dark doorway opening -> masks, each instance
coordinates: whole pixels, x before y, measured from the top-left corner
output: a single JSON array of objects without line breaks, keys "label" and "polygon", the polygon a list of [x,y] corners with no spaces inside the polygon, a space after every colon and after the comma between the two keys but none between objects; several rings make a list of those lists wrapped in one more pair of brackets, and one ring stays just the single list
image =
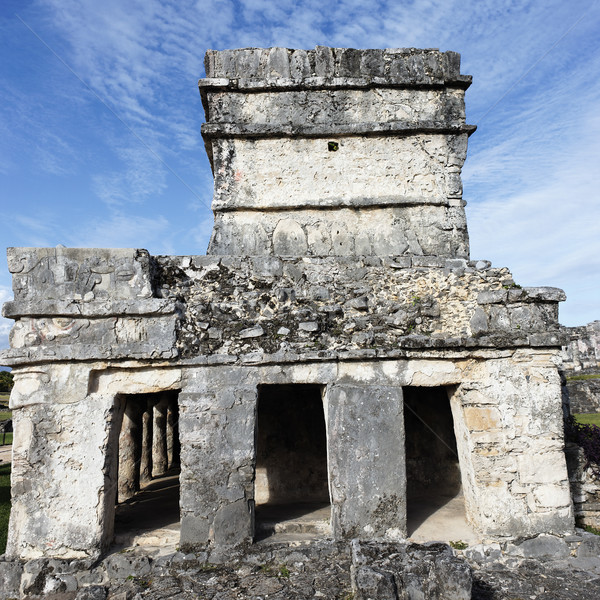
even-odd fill
[{"label": "dark doorway opening", "polygon": [[323,386],[310,384],[292,384],[288,385],[259,385],[256,442],[255,498],[256,506],[256,538],[260,539],[276,533],[287,533],[313,535],[323,535],[328,533],[330,513],[330,501],[328,483],[326,426],[323,405]]},{"label": "dark doorway opening", "polygon": [[118,396],[115,401],[115,415],[113,433],[113,446],[116,450],[112,456],[111,479],[114,491],[111,507],[114,515],[114,534],[109,541],[119,546],[142,545],[164,545],[177,544],[179,537],[179,484],[180,458],[178,390],[152,394],[130,394]]},{"label": "dark doorway opening", "polygon": [[461,478],[453,418],[448,393],[444,387],[404,387],[403,390],[404,398],[405,447],[407,484],[407,529],[410,537],[423,523],[435,514],[439,512],[439,522],[435,524],[443,529],[445,514],[449,520],[455,512],[457,518],[464,520],[464,502],[462,498]]}]

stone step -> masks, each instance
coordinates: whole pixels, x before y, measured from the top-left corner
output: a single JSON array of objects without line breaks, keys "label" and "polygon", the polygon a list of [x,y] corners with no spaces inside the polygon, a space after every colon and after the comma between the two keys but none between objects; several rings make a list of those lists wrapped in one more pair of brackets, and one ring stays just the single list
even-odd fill
[{"label": "stone step", "polygon": [[331,527],[328,520],[292,520],[283,521],[260,521],[256,523],[256,529],[257,533],[270,535],[275,533],[314,534],[323,536],[327,536],[331,534]]},{"label": "stone step", "polygon": [[258,506],[256,513],[256,534],[261,537],[277,534],[290,534],[294,535],[305,534],[321,537],[327,537],[331,535],[331,527],[330,523],[331,509],[329,504],[319,503],[314,504],[268,505]]}]

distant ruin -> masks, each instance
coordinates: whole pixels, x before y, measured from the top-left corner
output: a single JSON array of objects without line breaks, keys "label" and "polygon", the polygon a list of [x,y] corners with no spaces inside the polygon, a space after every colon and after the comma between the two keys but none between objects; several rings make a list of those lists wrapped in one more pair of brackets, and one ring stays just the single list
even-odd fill
[{"label": "distant ruin", "polygon": [[466,517],[483,539],[500,540],[573,532],[574,518],[565,458],[559,356],[565,337],[557,320],[561,289],[519,287],[506,268],[494,268],[485,260],[470,261],[461,179],[468,137],[476,128],[465,124],[464,94],[472,79],[461,74],[458,53],[416,49],[360,50],[319,47],[310,51],[275,48],[207,52],[205,78],[199,82],[206,119],[202,131],[215,179],[215,223],[207,256],[151,256],[143,249],[10,248],[8,255],[15,300],[4,305],[4,316],[15,319],[10,349],[0,354],[1,363],[12,366],[16,383],[11,396],[15,434],[8,558],[96,558],[113,543],[116,503],[134,495],[143,481],[166,472],[180,472],[180,548],[228,551],[254,542],[257,505],[307,503],[330,506],[329,536],[337,540],[405,539],[413,499],[463,493]]}]

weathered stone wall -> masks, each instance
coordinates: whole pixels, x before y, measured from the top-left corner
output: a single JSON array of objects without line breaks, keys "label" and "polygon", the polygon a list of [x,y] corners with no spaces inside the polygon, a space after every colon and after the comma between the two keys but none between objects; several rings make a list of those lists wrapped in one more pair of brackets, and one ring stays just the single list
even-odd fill
[{"label": "weathered stone wall", "polygon": [[[259,384],[308,383],[324,386],[333,534],[337,538],[403,537],[406,520],[402,386],[443,386],[455,390],[451,400],[467,514],[473,525],[487,537],[523,536],[541,531],[563,533],[571,527],[572,512],[564,455],[555,353],[542,349],[457,351],[455,356],[415,351],[402,360],[232,366],[226,365],[147,369],[131,364],[124,368],[97,363],[70,370],[69,404],[35,402],[21,409],[17,400],[26,390],[26,378],[18,375],[12,402],[15,409],[15,500],[8,555],[29,558],[40,556],[96,556],[110,543],[116,491],[114,452],[118,443],[113,424],[116,395],[126,393],[154,393],[162,389],[179,389],[181,457],[181,545],[188,548],[209,546],[223,549],[251,542],[253,535],[256,407]],[[44,367],[51,382],[44,387],[47,398],[66,393],[59,376],[68,367],[57,364]]]},{"label": "weathered stone wall", "polygon": [[465,125],[464,92],[471,79],[460,75],[457,55],[435,51],[348,51],[341,49],[294,51],[279,48],[266,51],[250,49],[207,54],[207,78],[199,82],[207,119],[202,129],[215,177],[215,225],[208,254],[304,256],[309,255],[428,255],[468,258],[468,241],[460,172],[466,156],[467,138],[475,127]]},{"label": "weathered stone wall", "polygon": [[561,290],[550,288],[520,288],[515,286],[508,269],[491,269],[485,261],[473,263],[455,259],[444,260],[434,257],[295,258],[181,257],[157,257],[157,293],[166,299],[179,300],[183,317],[179,328],[177,345],[183,359],[212,354],[230,357],[243,357],[242,361],[293,360],[301,357],[330,358],[350,352],[360,356],[394,356],[408,348],[551,346],[562,340],[557,319],[557,302],[565,297]]},{"label": "weathered stone wall", "polygon": [[563,361],[563,369],[568,372],[575,372],[591,370],[600,370],[600,321],[594,321],[584,326],[565,328],[570,337],[568,343],[563,349],[562,357]]},{"label": "weathered stone wall", "polygon": [[575,516],[577,524],[582,528],[585,524],[600,530],[600,487],[598,479],[591,466],[587,466],[587,462],[582,448],[574,443],[568,443],[565,449]]},{"label": "weathered stone wall", "polygon": [[167,371],[138,369],[132,372],[125,370],[106,370],[107,364],[68,364],[59,362],[14,369],[15,385],[11,393],[10,403],[14,416],[13,466],[12,475],[12,504],[7,555],[27,559],[48,556],[67,558],[96,557],[112,543],[115,504],[117,495],[117,469],[118,439],[121,419],[115,399],[121,393],[148,393],[177,387],[181,374],[177,368]]},{"label": "weathered stone wall", "polygon": [[571,413],[593,413],[600,412],[600,321],[595,321],[585,326],[565,328],[568,338],[568,344],[563,347],[562,358],[562,370],[566,380],[566,385]]}]

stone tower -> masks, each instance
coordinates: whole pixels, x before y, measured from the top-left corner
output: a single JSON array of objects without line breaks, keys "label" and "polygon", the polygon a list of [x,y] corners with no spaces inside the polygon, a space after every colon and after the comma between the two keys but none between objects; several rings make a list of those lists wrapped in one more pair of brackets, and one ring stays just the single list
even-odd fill
[{"label": "stone tower", "polygon": [[467,259],[469,250],[460,172],[466,156],[468,135],[476,128],[465,124],[464,93],[472,79],[460,74],[460,57],[457,53],[415,49],[361,50],[319,47],[311,51],[276,48],[208,52],[205,61],[207,78],[199,82],[207,120],[202,129],[215,179],[214,209],[215,225],[208,252],[215,255],[342,256],[420,255]]}]

